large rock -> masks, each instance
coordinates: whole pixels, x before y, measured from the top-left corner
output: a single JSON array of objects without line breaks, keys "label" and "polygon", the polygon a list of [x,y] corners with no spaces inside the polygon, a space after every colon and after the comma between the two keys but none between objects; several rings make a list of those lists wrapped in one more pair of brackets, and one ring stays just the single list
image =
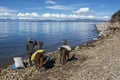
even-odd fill
[{"label": "large rock", "polygon": [[99,32],[99,36],[107,36],[109,34],[109,30],[108,29],[112,27],[112,24],[109,22],[105,22],[107,23],[97,24],[96,27]]},{"label": "large rock", "polygon": [[112,22],[113,27],[118,28],[120,28],[120,10],[118,11],[112,15],[111,19],[110,20],[111,24]]},{"label": "large rock", "polygon": [[119,22],[120,24],[120,10],[118,11],[112,15],[110,22],[112,23]]},{"label": "large rock", "polygon": [[97,30],[101,32],[102,31],[104,31],[108,29],[111,25],[109,22],[105,22],[107,23],[97,24],[96,26]]},{"label": "large rock", "polygon": [[120,23],[118,22],[110,23],[112,22],[105,22],[107,23],[97,24],[96,27],[99,32],[98,36],[106,36],[110,34],[116,32],[114,31],[120,30]]},{"label": "large rock", "polygon": [[112,23],[113,27],[116,28],[120,28],[120,22],[116,22]]},{"label": "large rock", "polygon": [[118,29],[120,30],[120,10],[118,11],[112,15],[112,16],[109,22],[104,23],[100,24],[97,24],[96,27],[99,32],[100,32],[99,35],[100,36],[106,36],[112,32],[113,32]]}]

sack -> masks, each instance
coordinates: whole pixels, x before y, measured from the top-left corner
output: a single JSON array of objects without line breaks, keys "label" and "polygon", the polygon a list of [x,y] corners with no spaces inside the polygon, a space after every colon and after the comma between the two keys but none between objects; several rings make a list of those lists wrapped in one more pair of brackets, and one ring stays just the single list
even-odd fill
[{"label": "sack", "polygon": [[24,65],[21,57],[15,57],[14,60],[16,69],[17,68],[24,68],[25,66]]},{"label": "sack", "polygon": [[59,48],[57,49],[60,50],[60,48],[64,48],[68,50],[69,51],[71,51],[72,50],[70,46],[66,45],[63,45]]},{"label": "sack", "polygon": [[44,56],[44,61],[48,62],[52,60],[53,60],[53,58],[47,55]]},{"label": "sack", "polygon": [[11,70],[16,70],[17,69],[14,63],[11,67],[13,69]]}]

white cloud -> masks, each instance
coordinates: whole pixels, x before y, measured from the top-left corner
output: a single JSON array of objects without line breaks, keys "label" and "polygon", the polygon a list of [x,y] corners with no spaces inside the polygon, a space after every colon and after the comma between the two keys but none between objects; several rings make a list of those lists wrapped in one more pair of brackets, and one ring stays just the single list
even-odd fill
[{"label": "white cloud", "polygon": [[50,17],[50,14],[48,13],[44,13],[46,14],[42,14],[42,17]]},{"label": "white cloud", "polygon": [[89,16],[80,16],[80,18],[87,19],[95,19],[95,16],[91,15],[87,15]]},{"label": "white cloud", "polygon": [[25,13],[23,14],[19,13],[20,17],[19,15],[19,18],[24,19],[49,19],[58,20],[71,19],[100,19],[107,20],[111,18],[108,16],[102,16],[100,17],[101,16],[89,15],[83,15],[71,14],[65,15],[67,14],[61,14],[57,13],[53,14],[49,13],[45,13],[40,15],[36,13]]},{"label": "white cloud", "polygon": [[3,13],[0,13],[0,16],[10,16],[14,14],[9,13],[5,13],[7,12]]},{"label": "white cloud", "polygon": [[72,13],[80,15],[89,15],[87,14],[91,15],[89,14],[96,12],[89,9],[91,8],[87,7],[82,8],[78,9],[80,10],[72,11]]},{"label": "white cloud", "polygon": [[20,17],[16,19],[22,19],[20,20],[25,19],[23,20],[28,19],[32,19],[34,18],[26,17]]},{"label": "white cloud", "polygon": [[103,18],[109,18],[109,16],[103,16]]},{"label": "white cloud", "polygon": [[84,7],[86,8],[80,8],[79,10],[75,11],[73,11],[73,13],[78,14],[84,14],[90,12],[89,7]]},{"label": "white cloud", "polygon": [[[59,13],[53,14],[49,13],[45,13],[41,15],[37,14],[39,13],[32,12],[34,13],[30,13],[26,12],[28,13],[20,13],[16,14],[6,13],[0,13],[0,17],[5,17],[13,19],[52,19],[56,20],[69,19],[93,19],[96,17],[92,15],[86,15],[88,16],[83,15],[71,14],[65,15],[67,14],[57,14]],[[101,18],[104,19],[102,18],[106,19],[107,17],[108,16],[104,16],[104,17]]]},{"label": "white cloud", "polygon": [[112,17],[106,16],[100,17],[103,19],[108,20]]},{"label": "white cloud", "polygon": [[0,13],[0,18],[5,18],[18,19],[39,19],[40,17],[40,15],[39,14],[34,12],[30,13],[26,12],[28,13],[21,13],[19,12],[18,14],[8,13]]},{"label": "white cloud", "polygon": [[74,14],[71,14],[66,17],[70,18],[79,18],[79,16]]},{"label": "white cloud", "polygon": [[32,12],[34,13],[30,13],[26,12],[28,13],[18,13],[17,16],[20,17],[39,17],[38,13]]},{"label": "white cloud", "polygon": [[82,16],[74,14],[70,14],[69,16],[68,14],[68,18],[81,19],[94,19],[95,17],[96,16],[90,15],[86,16]]},{"label": "white cloud", "polygon": [[[78,10],[74,11],[69,14],[62,14],[56,13],[50,14],[52,13],[47,13],[41,14],[41,15],[35,12],[33,12],[29,13],[29,12],[24,13],[18,12],[20,13],[15,13],[15,10],[12,10],[4,7],[0,7],[0,11],[1,9],[0,14],[0,18],[4,18],[19,19],[51,19],[55,20],[70,19],[101,19],[108,20],[111,18],[108,16],[104,16],[108,14],[100,15],[102,13],[95,12],[95,13],[88,8],[90,7],[81,8]],[[47,6],[47,8],[55,9],[66,10],[70,9],[71,8],[67,6],[55,5],[53,6]],[[75,14],[72,14],[73,13]]]},{"label": "white cloud", "polygon": [[56,4],[56,2],[52,0],[46,0],[46,4]]},{"label": "white cloud", "polygon": [[70,10],[70,7],[68,6],[56,5],[52,5],[54,6],[47,6],[45,7],[51,9],[64,10]]},{"label": "white cloud", "polygon": [[5,18],[3,19],[7,18],[11,18],[16,16],[15,12],[17,12],[17,10],[13,10],[6,7],[0,7],[0,18]]},{"label": "white cloud", "polygon": [[40,17],[40,15],[39,14],[34,12],[30,13],[26,12],[28,13],[18,13],[16,16],[16,18],[21,19],[39,19]]},{"label": "white cloud", "polygon": [[70,14],[66,15],[68,14],[61,14],[57,13],[53,14],[49,13],[45,13],[40,15],[40,14],[33,12],[34,13],[30,13],[26,12],[28,13],[20,13],[16,14],[8,13],[0,13],[0,18],[5,18],[18,19],[49,19],[58,20],[71,19],[69,20],[74,19],[99,19],[108,20],[111,18],[108,16],[102,16],[88,15],[84,15]]},{"label": "white cloud", "polygon": [[63,19],[68,17],[66,16],[68,15],[62,14],[54,14],[46,13],[41,15],[42,18],[47,18],[51,19],[55,18],[53,19],[60,18],[62,19],[63,17]]},{"label": "white cloud", "polygon": [[7,19],[8,18],[12,18],[16,17],[16,14],[4,12],[5,13],[0,13],[0,18]]},{"label": "white cloud", "polygon": [[81,16],[76,14],[71,14],[67,15],[63,14],[54,14],[46,13],[41,15],[42,19],[94,19],[96,17],[92,15],[85,16]]},{"label": "white cloud", "polygon": [[72,14],[72,17],[76,18],[87,19],[95,19],[96,18],[92,13],[95,11],[90,10],[89,7],[85,7],[83,8],[78,9],[80,10],[73,11],[71,12],[75,15],[73,16]]}]

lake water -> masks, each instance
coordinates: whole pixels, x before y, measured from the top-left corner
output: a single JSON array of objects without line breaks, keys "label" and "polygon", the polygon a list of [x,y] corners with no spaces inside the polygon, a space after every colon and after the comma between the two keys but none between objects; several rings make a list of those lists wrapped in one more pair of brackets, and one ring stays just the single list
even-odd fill
[{"label": "lake water", "polygon": [[68,43],[71,47],[85,43],[89,41],[94,40],[92,39],[98,37],[98,35],[93,31],[97,29],[94,26],[94,24],[98,24],[94,22],[0,22],[0,59],[16,56],[22,55],[26,54],[26,41],[29,37],[33,39],[33,40],[36,39],[38,41],[43,41],[44,45],[44,49],[48,52],[57,50],[59,46],[63,44],[64,43],[62,43],[64,39],[67,39]]}]

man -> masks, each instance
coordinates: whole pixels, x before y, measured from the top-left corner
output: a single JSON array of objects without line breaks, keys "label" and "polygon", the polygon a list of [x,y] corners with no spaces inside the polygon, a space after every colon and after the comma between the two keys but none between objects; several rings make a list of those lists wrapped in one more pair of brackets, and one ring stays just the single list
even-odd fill
[{"label": "man", "polygon": [[29,56],[29,63],[31,67],[32,65],[31,57],[34,52],[35,52],[35,48],[33,48],[37,45],[37,41],[35,40],[33,41],[29,38],[28,38],[26,47],[28,56]]}]

